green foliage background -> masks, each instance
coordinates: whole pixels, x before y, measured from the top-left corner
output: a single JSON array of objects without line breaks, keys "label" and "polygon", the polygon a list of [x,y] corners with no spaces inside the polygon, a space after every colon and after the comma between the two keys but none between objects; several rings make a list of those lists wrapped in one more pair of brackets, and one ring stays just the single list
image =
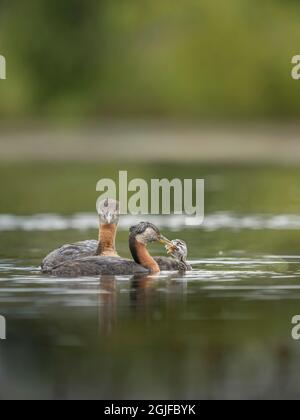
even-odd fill
[{"label": "green foliage background", "polygon": [[75,118],[124,117],[152,117],[211,119],[298,118],[300,107],[300,84],[291,79],[291,57],[300,53],[300,3],[295,0],[188,0],[177,2],[173,0],[1,0],[0,5],[0,51],[7,59],[7,81],[1,84],[0,118],[67,117]]}]

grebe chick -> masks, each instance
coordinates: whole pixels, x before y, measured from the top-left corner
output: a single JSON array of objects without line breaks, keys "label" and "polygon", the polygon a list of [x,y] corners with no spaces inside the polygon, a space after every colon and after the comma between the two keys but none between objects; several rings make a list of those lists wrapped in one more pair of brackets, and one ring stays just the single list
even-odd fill
[{"label": "grebe chick", "polygon": [[158,229],[153,225],[149,223],[141,223],[135,226],[130,229],[129,245],[134,261],[117,257],[98,256],[88,257],[65,261],[49,270],[48,274],[59,277],[76,277],[106,275],[130,275],[139,273],[150,274],[160,273],[160,267],[148,252],[147,245],[152,242],[159,242],[165,245],[170,244],[170,241],[163,237]]},{"label": "grebe chick", "polygon": [[174,261],[177,265],[178,266],[178,270],[181,272],[191,271],[192,267],[186,262],[188,254],[187,245],[184,241],[177,239],[176,239],[165,245],[167,246],[166,247],[168,254],[172,256],[175,260]]},{"label": "grebe chick", "polygon": [[64,245],[58,249],[54,250],[47,256],[46,256],[41,265],[42,272],[47,273],[60,264],[67,261],[71,261],[80,258],[89,257],[99,255],[114,257],[118,257],[115,244],[117,228],[119,220],[119,203],[112,199],[106,199],[100,203],[98,208],[99,214],[99,240],[88,240],[71,244]]}]

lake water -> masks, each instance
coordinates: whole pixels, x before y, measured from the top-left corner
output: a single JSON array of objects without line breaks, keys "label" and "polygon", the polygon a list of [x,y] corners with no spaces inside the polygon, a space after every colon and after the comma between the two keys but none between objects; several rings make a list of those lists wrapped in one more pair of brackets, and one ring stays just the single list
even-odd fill
[{"label": "lake water", "polygon": [[[141,169],[134,166],[126,168],[135,176],[197,177],[206,179],[206,218],[203,226],[197,225],[196,220],[184,217],[159,217],[153,219],[167,237],[185,239],[189,246],[189,258],[195,270],[185,275],[162,273],[159,278],[109,277],[77,279],[57,279],[41,275],[38,267],[43,256],[61,244],[97,236],[97,217],[93,212],[97,196],[95,190],[96,181],[107,171],[113,174],[118,165],[99,169],[97,165],[16,164],[0,167],[0,176],[10,182],[4,188],[0,205],[0,314],[7,319],[7,341],[0,341],[0,398],[196,398],[300,398],[300,342],[291,339],[292,317],[300,312],[300,172],[299,168],[190,166],[146,165]],[[128,227],[137,220],[131,217],[121,219],[118,237],[119,254],[128,257]],[[163,249],[159,246],[152,246],[151,253],[163,255]]]}]

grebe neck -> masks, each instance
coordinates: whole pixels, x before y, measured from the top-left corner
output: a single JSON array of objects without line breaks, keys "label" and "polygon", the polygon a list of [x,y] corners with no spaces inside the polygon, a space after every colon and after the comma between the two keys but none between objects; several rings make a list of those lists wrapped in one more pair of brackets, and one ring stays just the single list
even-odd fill
[{"label": "grebe neck", "polygon": [[96,255],[99,255],[112,257],[116,257],[118,256],[116,250],[116,241],[117,225],[115,224],[101,224],[99,230],[99,243]]},{"label": "grebe neck", "polygon": [[137,241],[135,237],[130,237],[129,244],[131,253],[133,258],[136,263],[141,265],[145,268],[149,270],[152,274],[159,273],[160,269],[158,265],[154,259],[153,259],[148,250],[145,244],[141,243],[142,242]]}]

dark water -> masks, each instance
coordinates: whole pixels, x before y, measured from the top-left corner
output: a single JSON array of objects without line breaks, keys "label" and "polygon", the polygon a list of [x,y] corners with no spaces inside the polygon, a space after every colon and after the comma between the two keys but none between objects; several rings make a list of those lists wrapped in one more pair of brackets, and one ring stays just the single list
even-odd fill
[{"label": "dark water", "polygon": [[[201,228],[185,218],[159,218],[155,221],[169,238],[181,237],[187,241],[194,271],[184,276],[163,272],[159,278],[109,277],[64,280],[42,276],[38,269],[41,258],[50,250],[61,244],[96,236],[97,219],[93,214],[79,213],[80,205],[74,209],[75,216],[54,214],[38,215],[44,202],[36,202],[37,213],[31,213],[32,201],[22,203],[14,214],[26,214],[26,217],[0,214],[0,314],[7,318],[7,341],[0,341],[0,398],[277,398],[300,398],[300,343],[291,339],[291,318],[300,312],[300,213],[296,211],[299,198],[297,194],[300,170],[280,169],[283,179],[290,179],[285,188],[278,181],[278,189],[273,183],[280,178],[275,169],[239,168],[229,171],[211,167],[203,169],[202,176],[209,176],[206,222]],[[118,248],[121,255],[128,256],[127,233],[132,220],[123,218],[118,238]],[[5,206],[12,206],[8,191],[4,192]],[[155,246],[150,250],[155,254],[162,254],[164,249]],[[245,192],[245,183],[253,189],[250,197]],[[240,184],[235,181],[239,176],[244,182]],[[259,211],[253,212],[255,202]],[[231,194],[232,201],[225,200]],[[86,211],[86,202],[81,211]]]}]

